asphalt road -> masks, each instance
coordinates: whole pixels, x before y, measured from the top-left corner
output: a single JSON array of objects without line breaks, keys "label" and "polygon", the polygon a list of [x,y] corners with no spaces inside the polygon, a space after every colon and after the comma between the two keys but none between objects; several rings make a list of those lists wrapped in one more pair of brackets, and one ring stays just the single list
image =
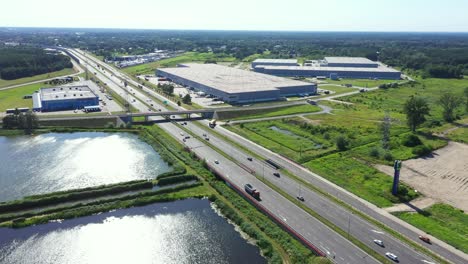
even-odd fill
[{"label": "asphalt road", "polygon": [[[360,249],[316,219],[311,216],[305,211],[270,188],[250,173],[235,163],[214,150],[204,142],[193,137],[183,142],[181,133],[186,134],[180,127],[172,123],[163,123],[158,125],[178,140],[189,147],[198,155],[206,159],[208,163],[222,173],[235,185],[240,189],[243,189],[246,183],[251,183],[255,188],[261,192],[262,199],[259,203],[270,212],[282,220],[282,223],[301,235],[307,241],[317,247],[337,263],[363,263],[364,260],[368,263],[379,263]],[[122,92],[123,88],[119,88],[117,83],[100,73],[96,71],[96,76],[108,84],[109,87],[117,92]],[[148,100],[146,95],[137,90],[129,96],[131,100],[138,98],[144,101]],[[141,111],[145,111],[148,107],[136,101],[133,105]],[[191,128],[196,129],[195,125],[191,123]],[[214,163],[215,159],[219,161],[219,165]],[[80,58],[80,54],[74,53]]]},{"label": "asphalt road", "polygon": [[[283,176],[279,178],[273,176],[274,169],[259,160],[247,161],[248,155],[212,134],[207,130],[201,128],[189,122],[187,129],[201,137],[206,133],[210,139],[209,144],[212,144],[234,159],[236,163],[226,159],[221,155],[201,142],[193,138],[184,142],[198,154],[209,160],[217,159],[221,162],[217,166],[229,175],[235,173],[240,189],[248,181],[254,184],[262,192],[272,196],[275,202],[272,206],[278,203],[276,200],[292,204],[309,217],[307,213],[264,185],[242,167],[246,167],[257,172],[257,175],[261,175],[290,195],[294,197],[300,193],[305,199],[304,204],[338,226],[363,242],[376,251],[382,254],[389,251],[399,256],[401,263],[426,263],[433,262],[426,256],[421,254],[357,216],[353,214],[324,197],[306,188],[300,188],[297,183],[288,177]],[[423,245],[428,246],[417,239],[418,234],[401,224],[390,216],[383,214],[378,209],[341,189],[325,181],[320,177],[297,165],[223,128],[217,127],[217,131],[261,156],[270,158],[292,173],[302,178],[308,182],[344,201],[363,212],[410,237],[414,236],[413,240]],[[337,248],[338,244],[330,243],[323,244],[323,241],[311,240],[310,242],[319,246],[331,256],[335,256],[336,261],[346,263],[349,252]],[[429,248],[456,263],[463,263],[464,259],[440,246],[433,244]],[[179,135],[182,130],[171,124],[161,124],[160,126],[180,140],[182,140]],[[356,253],[352,263],[364,263],[372,258]],[[373,239],[384,240],[385,248],[380,247],[373,243]],[[134,96],[144,101],[148,99],[146,95],[137,91]],[[121,74],[108,66],[107,70],[116,75]],[[290,213],[286,214],[282,211],[277,211],[279,216],[290,215]],[[261,204],[269,204],[266,198]],[[325,229],[317,227],[322,234]],[[314,227],[323,224],[314,222]],[[302,219],[290,220],[285,218],[289,221],[299,221]],[[207,122],[204,120],[203,124],[207,126]],[[165,99],[155,93],[159,98]],[[139,110],[143,106],[138,106]],[[261,173],[258,168],[262,168]],[[114,89],[119,87],[110,87]]]}]

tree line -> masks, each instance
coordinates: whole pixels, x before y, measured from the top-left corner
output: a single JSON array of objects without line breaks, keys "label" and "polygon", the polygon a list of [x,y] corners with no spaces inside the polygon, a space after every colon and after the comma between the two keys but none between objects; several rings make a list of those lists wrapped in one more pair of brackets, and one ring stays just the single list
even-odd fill
[{"label": "tree line", "polygon": [[10,80],[37,75],[73,67],[69,57],[60,54],[52,53],[47,53],[44,49],[29,47],[0,47],[0,78],[6,80]]}]

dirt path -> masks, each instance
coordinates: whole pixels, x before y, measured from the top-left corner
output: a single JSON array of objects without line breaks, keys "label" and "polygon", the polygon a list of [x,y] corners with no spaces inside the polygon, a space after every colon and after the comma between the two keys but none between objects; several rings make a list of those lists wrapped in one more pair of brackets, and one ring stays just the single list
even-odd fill
[{"label": "dirt path", "polygon": [[[422,158],[408,160],[403,162],[400,179],[426,196],[451,205],[468,212],[468,145],[455,142],[449,142],[448,146],[435,151],[432,155]],[[385,165],[376,165],[375,167],[381,171],[389,175],[393,176],[393,167]]]}]

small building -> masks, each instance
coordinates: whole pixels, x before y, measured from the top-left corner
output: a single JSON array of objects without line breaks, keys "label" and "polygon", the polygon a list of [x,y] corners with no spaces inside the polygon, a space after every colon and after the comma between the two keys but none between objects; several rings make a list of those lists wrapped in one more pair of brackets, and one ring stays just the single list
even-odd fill
[{"label": "small building", "polygon": [[33,111],[41,111],[45,112],[50,111],[57,111],[68,110],[83,109],[88,106],[94,106],[99,105],[99,97],[90,89],[88,85],[80,85],[76,86],[60,86],[48,88],[42,88],[38,91],[33,94]]},{"label": "small building", "polygon": [[296,59],[255,59],[251,64],[251,68],[254,68],[258,66],[298,66],[298,60]]}]

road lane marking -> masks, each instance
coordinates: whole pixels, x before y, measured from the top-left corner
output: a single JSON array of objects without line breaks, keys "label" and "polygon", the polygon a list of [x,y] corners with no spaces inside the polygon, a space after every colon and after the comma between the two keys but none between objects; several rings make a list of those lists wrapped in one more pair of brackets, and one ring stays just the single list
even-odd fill
[{"label": "road lane marking", "polygon": [[375,230],[371,230],[372,232],[380,234],[384,234],[384,232]]}]

